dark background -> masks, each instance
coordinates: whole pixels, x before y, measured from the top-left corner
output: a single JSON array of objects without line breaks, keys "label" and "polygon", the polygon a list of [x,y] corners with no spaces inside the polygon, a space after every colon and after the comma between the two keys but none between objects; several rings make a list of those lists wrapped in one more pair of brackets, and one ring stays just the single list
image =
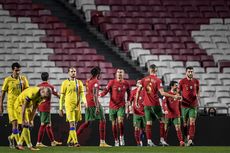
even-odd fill
[{"label": "dark background", "polygon": [[[217,116],[213,117],[205,116],[198,116],[197,121],[196,131],[194,143],[198,146],[226,146],[230,145],[230,140],[229,142],[230,134],[230,117],[226,116]],[[99,145],[98,121],[96,121],[90,125],[78,138],[81,145],[86,146],[95,146]],[[68,136],[69,127],[65,119],[60,117],[56,114],[52,114],[52,121],[55,138],[56,140],[61,141],[65,144]],[[6,114],[0,118],[0,146],[8,146],[8,141],[7,137],[11,134],[11,127],[8,123],[8,118]],[[132,115],[130,118],[125,120],[124,129],[125,137],[125,141],[126,145],[131,146],[136,145],[134,137],[132,122]],[[33,145],[36,145],[38,131],[40,123],[39,116],[36,116],[34,123],[35,125],[31,130],[31,137]],[[112,134],[111,123],[108,119],[108,115],[106,115],[107,121],[106,126],[107,124],[106,133],[106,142],[111,145],[114,145],[114,142]],[[174,127],[171,126],[169,130],[168,139],[168,143],[171,145],[179,145]],[[153,124],[153,139],[154,143],[159,144],[159,125],[156,120]],[[47,145],[50,145],[49,139],[45,133],[43,143]],[[79,128],[79,125],[83,122],[77,124]]]}]

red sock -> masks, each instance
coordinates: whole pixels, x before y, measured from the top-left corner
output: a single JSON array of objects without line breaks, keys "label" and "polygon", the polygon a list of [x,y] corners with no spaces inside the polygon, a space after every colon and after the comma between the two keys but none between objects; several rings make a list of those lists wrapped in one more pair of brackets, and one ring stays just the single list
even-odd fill
[{"label": "red sock", "polygon": [[136,140],[136,142],[139,146],[140,142],[140,130],[138,129],[134,131],[135,138]]},{"label": "red sock", "polygon": [[54,140],[54,136],[53,131],[51,126],[47,126],[46,129],[47,134],[51,142],[55,141]]},{"label": "red sock", "polygon": [[195,132],[195,125],[194,124],[190,124],[189,129],[189,139],[193,140]]},{"label": "red sock", "polygon": [[37,142],[40,142],[38,143],[42,142],[44,136],[46,125],[41,125],[39,129]]},{"label": "red sock", "polygon": [[124,129],[123,122],[119,122],[118,125],[119,123],[120,136],[121,137],[125,136],[124,135]]},{"label": "red sock", "polygon": [[164,139],[166,142],[168,135],[168,129],[169,128],[165,129]]},{"label": "red sock", "polygon": [[152,137],[152,125],[146,125],[146,133],[147,139],[150,139],[151,141]]},{"label": "red sock", "polygon": [[87,128],[89,126],[89,122],[85,122],[82,124],[81,125],[78,129],[77,131],[77,135],[81,134],[85,128]]},{"label": "red sock", "polygon": [[112,130],[115,141],[119,140],[118,139],[118,134],[117,130],[118,132],[117,128],[117,124],[115,123],[116,124],[112,125]]},{"label": "red sock", "polygon": [[164,123],[160,122],[160,138],[165,138],[165,128],[164,125],[165,127]]},{"label": "red sock", "polygon": [[100,121],[99,126],[100,140],[105,140],[106,128],[106,126],[105,121]]},{"label": "red sock", "polygon": [[180,142],[183,141],[182,133],[181,129],[179,129],[175,132],[177,132],[177,135],[178,139]]}]

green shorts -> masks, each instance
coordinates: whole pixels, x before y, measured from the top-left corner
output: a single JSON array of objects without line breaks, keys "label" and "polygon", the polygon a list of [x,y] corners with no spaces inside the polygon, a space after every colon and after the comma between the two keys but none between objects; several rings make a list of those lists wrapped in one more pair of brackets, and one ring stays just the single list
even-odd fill
[{"label": "green shorts", "polygon": [[85,120],[88,121],[101,120],[105,119],[105,118],[102,106],[99,107],[99,112],[97,115],[96,110],[96,106],[92,106],[94,107],[87,107],[85,110]]},{"label": "green shorts", "polygon": [[146,121],[152,121],[156,119],[161,119],[163,117],[163,113],[161,107],[162,106],[144,106],[145,117]]},{"label": "green shorts", "polygon": [[188,119],[189,118],[196,118],[197,116],[197,108],[182,108],[181,110],[182,114],[182,118],[184,121]]},{"label": "green shorts", "polygon": [[136,127],[141,128],[145,128],[146,123],[145,116],[143,116],[135,115],[134,113],[133,118],[133,126]]},{"label": "green shorts", "polygon": [[173,123],[175,125],[180,125],[181,123],[181,118],[180,117],[176,118],[165,118],[164,122],[165,120],[165,124],[168,124],[166,125],[171,124]]},{"label": "green shorts", "polygon": [[51,122],[51,116],[50,112],[40,112],[40,119],[41,123],[48,124]]},{"label": "green shorts", "polygon": [[120,117],[124,117],[125,115],[125,107],[122,107],[116,110],[114,109],[109,109],[109,115],[110,121],[112,121],[116,120],[118,116]]}]

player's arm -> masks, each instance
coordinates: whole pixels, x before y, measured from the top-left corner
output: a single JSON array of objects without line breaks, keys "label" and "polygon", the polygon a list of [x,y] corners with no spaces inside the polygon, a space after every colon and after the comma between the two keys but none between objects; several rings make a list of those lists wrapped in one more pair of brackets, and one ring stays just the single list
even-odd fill
[{"label": "player's arm", "polygon": [[0,115],[3,115],[4,110],[3,106],[3,102],[5,97],[5,93],[7,93],[5,91],[1,91],[0,100]]},{"label": "player's arm", "polygon": [[84,91],[84,87],[82,81],[79,81],[79,92],[80,100],[82,104],[86,104],[87,102],[86,101],[86,97]]},{"label": "player's arm", "polygon": [[59,103],[59,116],[63,117],[63,106],[65,102],[65,97],[66,91],[65,82],[63,82],[61,88],[61,93]]},{"label": "player's arm", "polygon": [[196,92],[197,96],[198,104],[200,107],[201,102],[200,104],[200,90],[199,81],[197,79],[197,90]]},{"label": "player's arm", "polygon": [[182,97],[180,95],[176,95],[170,94],[166,92],[165,92],[163,88],[160,88],[159,91],[162,96],[170,97],[174,99],[179,99]]},{"label": "player's arm", "polygon": [[109,82],[106,87],[107,88],[103,88],[105,89],[99,94],[100,97],[104,97],[110,90],[112,86],[113,82],[114,81],[109,81]]},{"label": "player's arm", "polygon": [[100,106],[98,98],[98,91],[99,93],[98,88],[98,84],[96,84],[98,83],[94,84],[93,91],[93,98],[94,102],[96,105],[96,113],[99,113],[99,106]]},{"label": "player's arm", "polygon": [[139,104],[138,101],[140,94],[141,91],[143,87],[142,85],[138,86],[137,89],[136,96],[134,100],[135,100],[135,104],[137,108],[139,108]]},{"label": "player's arm", "polygon": [[27,78],[25,76],[24,79],[23,78],[24,82],[25,85],[24,90],[28,88],[29,87],[29,83]]},{"label": "player's arm", "polygon": [[26,109],[28,106],[31,100],[28,96],[27,96],[22,104],[22,125],[24,126],[28,124],[28,122],[27,124],[25,119],[26,117],[25,118],[26,113]]},{"label": "player's arm", "polygon": [[38,105],[35,105],[34,103],[32,110],[30,117],[30,118],[29,122],[30,126],[34,126],[33,122],[36,114],[36,112]]},{"label": "player's arm", "polygon": [[54,87],[50,88],[52,89],[52,94],[58,98],[60,99],[60,93],[58,93],[56,89]]}]

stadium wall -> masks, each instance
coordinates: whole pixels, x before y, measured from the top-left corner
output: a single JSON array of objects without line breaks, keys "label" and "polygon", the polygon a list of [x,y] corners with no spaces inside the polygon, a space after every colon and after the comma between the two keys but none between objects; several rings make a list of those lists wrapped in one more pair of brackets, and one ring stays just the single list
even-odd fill
[{"label": "stadium wall", "polygon": [[[195,141],[195,145],[202,146],[229,146],[230,144],[229,137],[230,139],[230,117],[224,116],[217,116],[213,117],[203,116],[199,116],[197,120],[196,133],[194,143]],[[94,121],[89,127],[89,128],[84,131],[79,137],[80,144],[83,146],[94,146],[99,145],[99,140],[98,123]],[[61,118],[56,114],[52,114],[52,120],[53,128],[55,136],[58,141],[66,142],[67,138],[68,130],[68,125],[65,120],[65,118]],[[6,114],[1,118],[0,125],[0,146],[8,146],[8,141],[7,137],[9,136],[11,127],[8,123],[8,118]],[[132,146],[135,145],[135,141],[133,132],[132,121],[132,116],[130,116],[129,120],[125,119],[125,139],[126,145]],[[40,123],[38,115],[35,119],[35,124],[33,128],[31,128],[31,134],[32,142],[35,146],[36,143],[39,126]],[[179,145],[176,137],[176,133],[174,128],[170,127],[168,137],[168,143],[171,145]],[[112,135],[111,124],[108,119],[108,116],[106,116],[107,120],[106,140],[109,144],[113,145],[114,144]],[[154,143],[159,144],[159,125],[156,120],[153,124],[153,139]],[[45,133],[44,140],[44,144],[49,145],[50,143],[46,134]]]}]

